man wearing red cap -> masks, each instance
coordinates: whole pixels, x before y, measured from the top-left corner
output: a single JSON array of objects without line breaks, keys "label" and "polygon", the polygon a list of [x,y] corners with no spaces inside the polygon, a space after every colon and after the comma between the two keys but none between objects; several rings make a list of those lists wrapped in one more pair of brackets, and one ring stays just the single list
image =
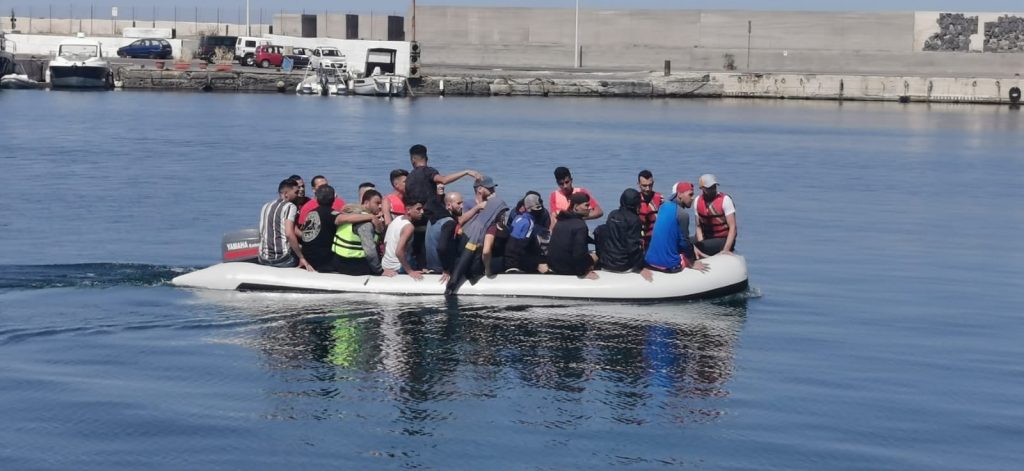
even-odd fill
[{"label": "man wearing red cap", "polygon": [[706,266],[696,260],[692,245],[689,239],[689,213],[685,210],[692,205],[694,197],[693,184],[681,181],[672,186],[672,194],[659,209],[653,232],[652,238],[645,257],[645,261],[648,267],[655,270],[672,273],[688,267],[703,271],[707,270]]}]

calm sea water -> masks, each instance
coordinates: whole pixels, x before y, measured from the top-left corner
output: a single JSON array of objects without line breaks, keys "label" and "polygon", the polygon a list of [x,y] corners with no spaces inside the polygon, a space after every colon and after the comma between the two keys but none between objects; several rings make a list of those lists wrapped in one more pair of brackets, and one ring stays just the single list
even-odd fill
[{"label": "calm sea water", "polygon": [[[1019,111],[993,107],[775,101],[507,99],[323,99],[276,95],[26,92],[0,91],[0,247],[0,461],[4,469],[281,469],[287,467],[467,469],[882,469],[903,470],[1020,469],[1024,431],[1024,321],[1024,241],[1023,121]],[[465,299],[449,304],[434,298],[220,293],[174,289],[167,284],[174,275],[218,261],[221,233],[255,225],[260,204],[275,197],[276,183],[289,174],[324,174],[349,198],[364,179],[386,186],[390,169],[408,166],[406,148],[423,142],[442,173],[471,167],[492,175],[508,200],[530,189],[552,191],[554,166],[563,165],[610,210],[641,168],[653,170],[659,190],[712,171],[737,202],[741,251],[748,259],[753,289],[745,296],[709,302],[641,305],[513,299]]]}]

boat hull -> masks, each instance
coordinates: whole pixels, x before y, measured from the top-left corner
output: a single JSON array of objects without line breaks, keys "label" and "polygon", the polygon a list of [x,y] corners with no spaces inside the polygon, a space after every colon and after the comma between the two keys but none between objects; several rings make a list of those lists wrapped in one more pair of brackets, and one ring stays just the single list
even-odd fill
[{"label": "boat hull", "polygon": [[397,77],[377,77],[354,80],[352,86],[352,93],[356,95],[367,96],[401,96],[405,94],[405,78]]},{"label": "boat hull", "polygon": [[109,67],[105,66],[77,65],[50,65],[50,80],[53,88],[86,88],[97,89],[110,88],[112,84],[111,79],[111,73]]},{"label": "boat hull", "polygon": [[[722,254],[703,260],[711,269],[706,272],[687,270],[672,274],[655,272],[653,282],[647,282],[639,274],[600,272],[597,280],[581,279],[573,276],[528,274],[505,274],[492,278],[483,278],[472,284],[467,282],[459,290],[459,296],[501,296],[601,300],[624,300],[649,301],[704,299],[718,297],[744,291],[748,286],[747,268],[744,257],[732,254]],[[251,263],[231,262],[216,265],[174,278],[172,284],[181,287],[222,290],[298,292],[351,292],[393,295],[443,295],[446,287],[440,281],[440,275],[427,275],[419,282],[404,274],[394,277],[346,275],[308,272],[297,268],[275,268]]]},{"label": "boat hull", "polygon": [[7,75],[0,78],[0,89],[37,89],[42,88],[42,84],[27,77],[27,75],[22,75]]}]

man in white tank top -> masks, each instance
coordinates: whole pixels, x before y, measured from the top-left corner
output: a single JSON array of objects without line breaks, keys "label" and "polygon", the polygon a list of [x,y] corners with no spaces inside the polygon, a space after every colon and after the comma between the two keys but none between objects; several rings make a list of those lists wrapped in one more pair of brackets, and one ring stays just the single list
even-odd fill
[{"label": "man in white tank top", "polygon": [[388,227],[384,238],[385,250],[381,263],[384,270],[392,270],[412,276],[415,280],[420,280],[424,277],[421,272],[413,269],[410,259],[412,252],[412,243],[414,230],[413,223],[418,221],[423,217],[424,203],[422,199],[414,200],[408,196],[405,202],[406,214],[395,218]]}]

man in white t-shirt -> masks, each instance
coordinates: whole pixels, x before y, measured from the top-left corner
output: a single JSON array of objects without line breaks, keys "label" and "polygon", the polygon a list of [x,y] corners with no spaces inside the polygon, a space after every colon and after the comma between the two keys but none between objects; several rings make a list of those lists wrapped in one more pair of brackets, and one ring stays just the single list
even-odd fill
[{"label": "man in white t-shirt", "polygon": [[414,269],[412,261],[412,250],[414,226],[424,215],[424,199],[407,195],[404,202],[406,211],[404,215],[396,217],[388,227],[384,238],[385,252],[381,262],[382,268],[386,271],[390,270],[403,274],[407,274],[417,281],[423,279],[422,273]]},{"label": "man in white t-shirt", "polygon": [[710,173],[700,176],[699,183],[701,193],[694,202],[697,215],[695,253],[699,258],[714,255],[718,253],[731,253],[735,248],[737,232],[736,212],[734,202],[730,196],[718,191],[718,182],[716,177]]}]

